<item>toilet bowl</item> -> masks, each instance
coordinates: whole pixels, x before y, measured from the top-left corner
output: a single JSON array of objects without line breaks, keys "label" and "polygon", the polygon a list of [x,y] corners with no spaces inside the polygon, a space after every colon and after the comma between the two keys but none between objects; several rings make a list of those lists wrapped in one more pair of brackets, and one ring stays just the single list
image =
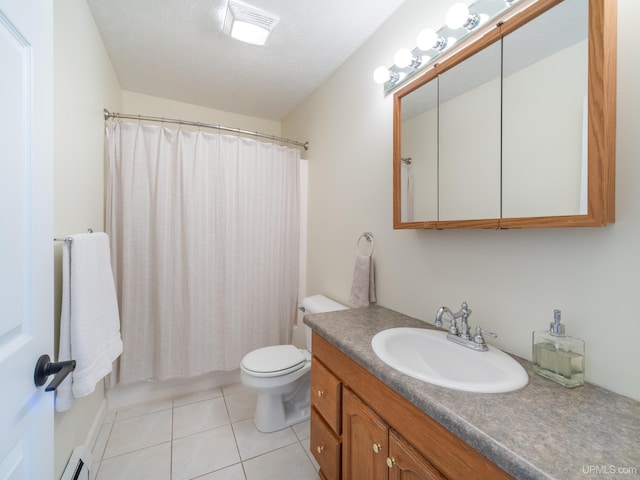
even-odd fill
[{"label": "toilet bowl", "polygon": [[[257,392],[257,403],[253,422],[260,432],[273,432],[307,420],[310,414],[311,329],[305,325],[306,350],[292,345],[279,345],[260,348],[245,355],[241,363],[241,380],[243,385]],[[301,309],[306,313],[320,313],[347,309],[347,307],[321,295],[316,295],[303,299]]]}]

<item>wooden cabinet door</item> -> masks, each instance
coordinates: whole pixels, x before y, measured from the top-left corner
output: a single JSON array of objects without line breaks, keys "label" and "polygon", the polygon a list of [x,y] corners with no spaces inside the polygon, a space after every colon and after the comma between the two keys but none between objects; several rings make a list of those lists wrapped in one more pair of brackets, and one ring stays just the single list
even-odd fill
[{"label": "wooden cabinet door", "polygon": [[321,416],[317,411],[315,407],[312,407],[311,414],[311,420],[310,449],[320,467],[320,472],[325,479],[332,480],[340,480],[340,469],[341,449],[340,441],[335,435],[329,426],[327,426]]},{"label": "wooden cabinet door", "polygon": [[379,480],[386,479],[388,475],[388,468],[386,462],[388,451],[388,434],[389,428],[387,424],[355,395],[350,390],[345,388],[343,394],[343,480]]},{"label": "wooden cabinet door", "polygon": [[340,408],[341,398],[341,390],[342,384],[339,379],[332,374],[315,356],[312,360],[311,377],[311,403],[323,417],[326,422],[334,431],[338,437],[341,433],[341,412]]},{"label": "wooden cabinet door", "polygon": [[389,480],[443,480],[446,478],[396,432],[391,430],[389,436],[389,456],[387,462],[389,469]]}]

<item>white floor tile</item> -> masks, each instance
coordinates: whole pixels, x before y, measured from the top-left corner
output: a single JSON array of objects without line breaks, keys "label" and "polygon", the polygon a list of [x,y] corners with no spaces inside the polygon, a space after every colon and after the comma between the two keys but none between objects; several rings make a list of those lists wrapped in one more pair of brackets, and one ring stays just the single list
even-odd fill
[{"label": "white floor tile", "polygon": [[240,459],[234,438],[233,432],[230,425],[221,427],[178,439],[173,440],[172,480],[188,480],[223,468],[238,463]]},{"label": "white floor tile", "polygon": [[198,402],[214,398],[222,397],[222,388],[215,388],[180,396],[175,398],[173,403],[174,407],[176,407]]},{"label": "white floor tile", "polygon": [[310,438],[308,438],[300,442],[304,450],[311,462],[314,466],[315,470],[319,470],[321,468],[320,467],[313,454],[310,449]]},{"label": "white floor tile", "polygon": [[263,433],[257,430],[253,423],[253,419],[249,419],[232,424],[241,458],[243,461],[294,443],[299,441],[290,427],[276,432],[268,433]]},{"label": "white floor tile", "polygon": [[243,463],[245,470],[247,480],[280,480],[284,479],[307,480],[319,480],[318,474],[309,460],[299,442],[291,445],[257,457],[251,459]]},{"label": "white floor tile", "polygon": [[244,471],[240,463],[234,465],[197,478],[197,480],[245,480],[245,476]]},{"label": "white floor tile", "polygon": [[310,421],[309,420],[292,426],[293,430],[299,440],[304,440],[310,438]]},{"label": "white floor tile", "polygon": [[163,480],[269,480],[273,479],[318,480],[318,466],[309,449],[310,426],[308,421],[280,431],[267,434],[258,431],[253,423],[257,395],[238,382],[230,386],[198,392],[167,400],[140,405],[119,411],[109,412],[98,434],[93,453],[93,473],[96,480],[144,479]]},{"label": "white floor tile", "polygon": [[164,410],[171,409],[173,405],[173,401],[170,399],[166,399],[155,402],[147,403],[124,409],[118,410],[115,420],[117,422],[128,419]]},{"label": "white floor tile", "polygon": [[230,423],[224,399],[221,397],[173,408],[173,439],[179,438],[228,424]]},{"label": "white floor tile", "polygon": [[136,450],[167,442],[171,440],[172,419],[172,410],[164,410],[162,411],[153,413],[121,421],[117,421],[114,423],[104,455],[104,458],[109,458]]},{"label": "white floor tile", "polygon": [[230,394],[225,394],[225,399],[230,418],[232,423],[235,422],[247,419],[252,418],[255,412],[257,398],[257,394],[251,390],[243,390],[236,393]]},{"label": "white floor tile", "polygon": [[133,479],[140,480],[146,479],[153,480],[171,480],[171,443],[165,443],[108,459],[102,462],[98,474],[97,480],[129,480]]}]

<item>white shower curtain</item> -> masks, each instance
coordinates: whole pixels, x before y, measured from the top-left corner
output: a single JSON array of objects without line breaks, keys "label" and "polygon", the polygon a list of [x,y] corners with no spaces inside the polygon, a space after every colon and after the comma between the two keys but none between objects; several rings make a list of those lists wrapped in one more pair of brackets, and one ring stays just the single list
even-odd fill
[{"label": "white shower curtain", "polygon": [[234,136],[174,130],[163,127],[110,121],[107,125],[108,163],[107,228],[111,241],[112,261],[120,307],[124,347],[119,366],[119,383],[129,383],[144,380],[194,376],[212,371],[237,369],[243,355],[257,347],[288,342],[296,312],[299,263],[299,150]]}]

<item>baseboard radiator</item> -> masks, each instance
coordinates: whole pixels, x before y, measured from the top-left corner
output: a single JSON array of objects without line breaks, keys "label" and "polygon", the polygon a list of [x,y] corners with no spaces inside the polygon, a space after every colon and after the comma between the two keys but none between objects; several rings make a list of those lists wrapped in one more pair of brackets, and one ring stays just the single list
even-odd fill
[{"label": "baseboard radiator", "polygon": [[84,447],[76,447],[73,451],[68,463],[60,480],[93,480],[94,477],[91,472],[92,466],[91,462],[92,462],[91,456]]}]

